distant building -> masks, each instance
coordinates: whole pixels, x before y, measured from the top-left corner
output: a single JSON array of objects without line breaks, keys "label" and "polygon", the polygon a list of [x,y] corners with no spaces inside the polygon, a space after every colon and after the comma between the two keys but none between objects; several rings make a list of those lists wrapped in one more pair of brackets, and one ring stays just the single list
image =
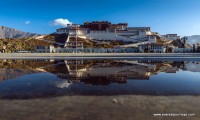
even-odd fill
[{"label": "distant building", "polygon": [[147,44],[141,44],[138,46],[139,52],[146,53],[165,53],[166,51],[166,46],[164,45],[159,44],[155,43],[149,43]]},{"label": "distant building", "polygon": [[35,52],[42,53],[50,53],[54,50],[54,46],[35,46]]},{"label": "distant building", "polygon": [[185,45],[187,46],[184,48],[182,48],[174,47],[173,52],[176,53],[192,53],[193,51],[193,47],[189,45]]},{"label": "distant building", "polygon": [[178,40],[182,38],[176,34],[167,34],[162,36],[168,39],[174,40]]},{"label": "distant building", "polygon": [[70,41],[72,42],[68,42],[66,45],[67,48],[77,48],[75,47],[79,48],[83,48],[83,43],[82,42]]}]

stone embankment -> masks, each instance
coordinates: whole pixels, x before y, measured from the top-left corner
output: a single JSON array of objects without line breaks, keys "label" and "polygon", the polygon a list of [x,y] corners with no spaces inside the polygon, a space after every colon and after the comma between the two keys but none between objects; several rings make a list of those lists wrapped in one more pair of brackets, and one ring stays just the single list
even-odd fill
[{"label": "stone embankment", "polygon": [[182,58],[180,57],[187,58],[189,57],[194,58],[200,58],[200,53],[0,53],[0,59],[15,59],[22,58],[20,59],[27,58],[31,59],[46,58],[61,58],[78,57],[96,57],[113,58],[123,58],[127,57],[150,58]]}]

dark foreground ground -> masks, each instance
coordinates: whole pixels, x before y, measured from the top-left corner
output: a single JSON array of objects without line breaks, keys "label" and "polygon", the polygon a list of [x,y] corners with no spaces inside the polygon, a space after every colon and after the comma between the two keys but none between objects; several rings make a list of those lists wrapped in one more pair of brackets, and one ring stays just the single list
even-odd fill
[{"label": "dark foreground ground", "polygon": [[[144,96],[131,95],[127,96],[67,96],[61,97],[40,99],[22,100],[0,100],[0,120],[200,120],[200,96]],[[192,116],[165,117],[167,116],[153,116],[158,113],[158,114],[167,113],[187,114]]]}]

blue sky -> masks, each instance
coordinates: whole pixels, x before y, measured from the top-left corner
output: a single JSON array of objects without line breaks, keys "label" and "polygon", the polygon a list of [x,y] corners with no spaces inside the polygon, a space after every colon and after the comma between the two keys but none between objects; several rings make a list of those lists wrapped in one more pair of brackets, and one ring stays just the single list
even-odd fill
[{"label": "blue sky", "polygon": [[80,24],[86,21],[100,20],[106,20],[110,21],[114,23],[123,22],[129,23],[129,26],[150,26],[152,31],[162,34],[172,33],[176,33],[182,36],[195,35],[200,35],[200,0],[69,0],[71,1],[65,0],[0,0],[0,25],[11,27],[24,31],[38,33],[50,33],[54,32],[56,28],[63,27],[61,26],[55,26],[53,23],[54,20],[60,18],[67,19],[71,22]]}]

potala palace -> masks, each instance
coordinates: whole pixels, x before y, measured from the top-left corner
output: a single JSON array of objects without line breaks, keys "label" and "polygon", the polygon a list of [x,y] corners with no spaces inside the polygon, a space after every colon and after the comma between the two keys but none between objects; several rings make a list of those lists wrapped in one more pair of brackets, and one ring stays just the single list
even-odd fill
[{"label": "potala palace", "polygon": [[[35,49],[39,52],[101,52],[145,52],[152,53],[150,52],[160,53],[177,52],[181,53],[186,52],[193,52],[197,49],[196,48],[195,46],[190,46],[190,45],[186,43],[187,38],[182,38],[176,34],[173,34],[161,35],[157,32],[152,32],[150,27],[130,27],[129,28],[128,23],[124,23],[112,24],[111,22],[105,21],[95,21],[91,22],[86,22],[83,24],[76,24],[68,25],[67,27],[58,29],[56,30],[56,34],[66,34],[67,38],[63,44],[63,46],[61,47],[50,46],[49,48],[44,51],[44,47],[40,46]],[[121,43],[116,45],[112,42],[117,42],[117,41]],[[90,42],[93,46],[87,46]]]}]

